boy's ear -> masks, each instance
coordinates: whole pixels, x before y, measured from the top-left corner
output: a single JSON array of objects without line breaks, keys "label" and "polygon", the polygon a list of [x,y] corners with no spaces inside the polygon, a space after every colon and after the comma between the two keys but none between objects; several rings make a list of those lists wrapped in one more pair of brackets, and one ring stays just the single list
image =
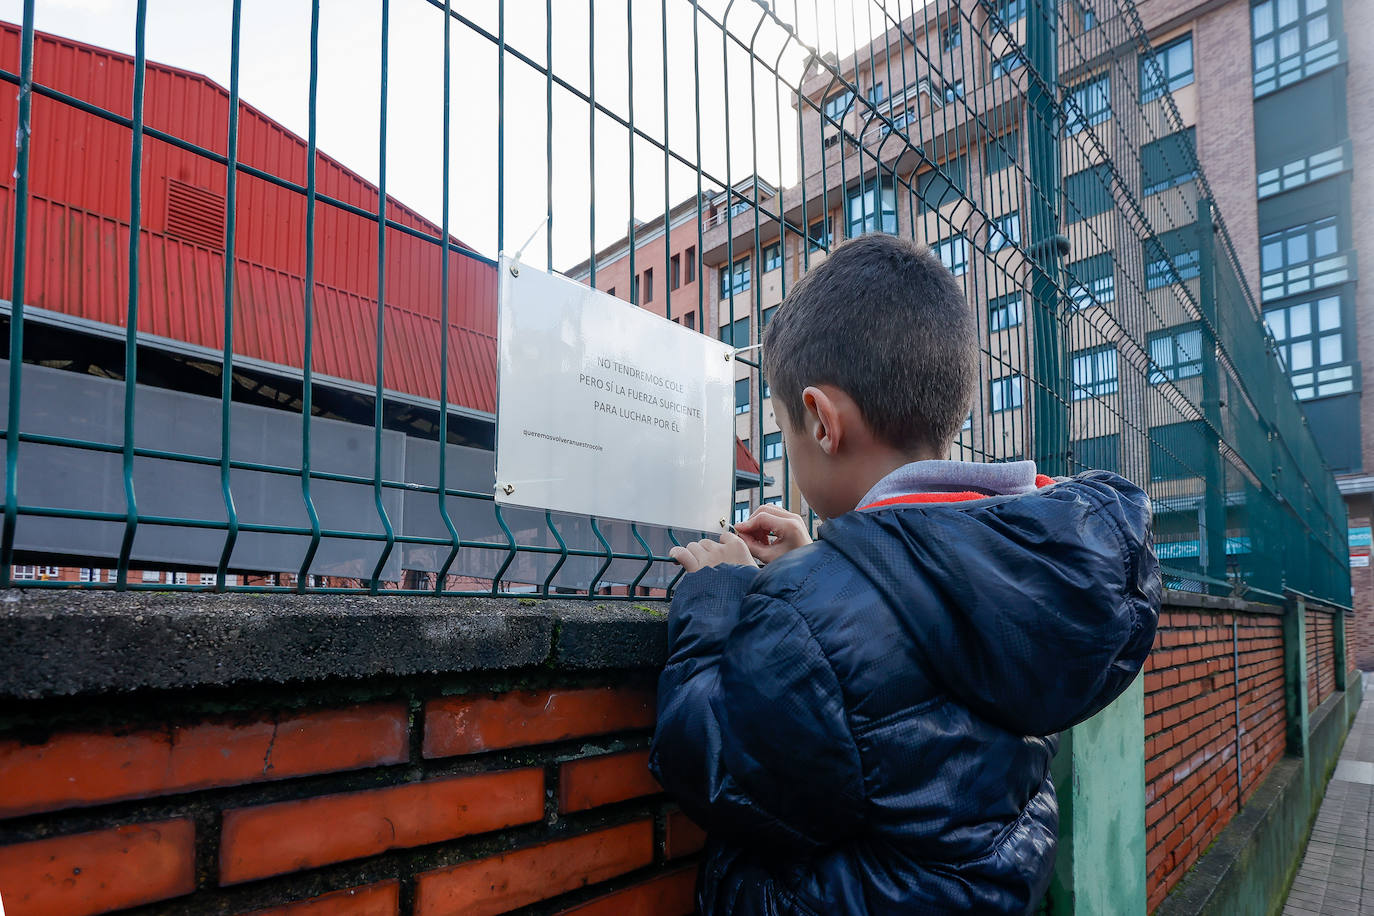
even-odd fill
[{"label": "boy's ear", "polygon": [[802,396],[804,411],[804,430],[825,454],[834,456],[837,452],[844,435],[843,424],[838,406],[834,398],[820,387],[811,386],[804,389]]}]

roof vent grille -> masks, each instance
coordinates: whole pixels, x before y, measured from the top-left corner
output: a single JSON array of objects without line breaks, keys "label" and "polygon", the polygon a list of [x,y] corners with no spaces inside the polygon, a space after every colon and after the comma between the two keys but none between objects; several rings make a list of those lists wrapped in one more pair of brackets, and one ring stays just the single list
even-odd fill
[{"label": "roof vent grille", "polygon": [[224,196],[169,177],[167,200],[166,231],[169,236],[217,250],[224,250]]}]

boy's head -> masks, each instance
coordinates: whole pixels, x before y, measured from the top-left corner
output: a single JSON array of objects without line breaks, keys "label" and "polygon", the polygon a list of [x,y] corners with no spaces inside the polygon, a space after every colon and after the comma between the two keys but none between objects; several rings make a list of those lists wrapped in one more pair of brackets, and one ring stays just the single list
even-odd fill
[{"label": "boy's head", "polygon": [[906,461],[945,457],[971,406],[979,370],[975,320],[956,279],[930,250],[893,236],[872,233],[841,244],[793,288],[764,334],[761,357],[796,480],[811,507],[826,518],[854,509],[859,498],[886,472]]}]

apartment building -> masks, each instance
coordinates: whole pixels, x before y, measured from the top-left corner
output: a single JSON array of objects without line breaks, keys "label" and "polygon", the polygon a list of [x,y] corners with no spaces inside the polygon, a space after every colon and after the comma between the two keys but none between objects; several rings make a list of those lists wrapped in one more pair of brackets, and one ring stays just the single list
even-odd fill
[{"label": "apartment building", "polygon": [[[1374,122],[1346,100],[1374,97],[1374,8],[1354,0],[1139,0],[1135,7],[1156,54],[1143,54],[1117,4],[1062,1],[1057,62],[1069,110],[1055,156],[1063,190],[1058,227],[1070,243],[1061,260],[1068,297],[1060,354],[1068,379],[1069,470],[1106,467],[1148,483],[1156,505],[1161,556],[1174,568],[1206,567],[1202,470],[1212,453],[1196,405],[1211,405],[1216,426],[1228,424],[1226,388],[1204,398],[1204,335],[1189,303],[1198,302],[1204,257],[1212,257],[1218,296],[1236,295],[1244,282],[1255,297],[1323,458],[1337,476],[1348,512],[1354,602],[1363,616],[1374,613],[1369,551],[1374,479],[1374,425],[1361,406],[1374,355],[1374,294],[1359,282],[1358,250],[1374,241],[1374,172],[1356,169],[1374,157]],[[702,313],[719,339],[752,348],[791,286],[839,240],[874,230],[912,236],[930,246],[965,284],[983,339],[983,387],[951,457],[999,462],[1031,453],[1036,392],[1026,376],[1037,322],[1030,277],[1040,193],[1029,180],[1027,0],[965,0],[927,5],[848,57],[812,60],[794,104],[800,121],[797,183],[780,190],[753,176],[728,175],[732,187],[686,201],[672,211],[669,252],[699,246]],[[737,491],[736,518],[767,501],[807,508],[784,471],[781,435],[756,359],[737,361],[736,431],[772,482]],[[596,285],[652,309],[628,275],[629,238],[600,255]],[[1250,535],[1231,536],[1231,518],[1242,513],[1244,484],[1226,475],[1227,567],[1244,567]],[[663,262],[662,226],[649,222],[636,233],[637,266]],[[1223,217],[1235,250],[1209,254],[1204,219]],[[1140,204],[1149,239],[1125,222],[1112,183]],[[1374,668],[1374,625],[1357,626],[1359,661]],[[1184,148],[1194,144],[1216,206],[1209,209]]]},{"label": "apartment building", "polygon": [[[1204,245],[1199,186],[1180,144],[1193,142],[1235,247],[1234,262],[1216,265],[1220,284],[1243,280],[1253,291],[1324,459],[1336,475],[1347,505],[1354,602],[1362,618],[1374,613],[1369,557],[1374,427],[1361,400],[1374,358],[1374,294],[1359,282],[1357,250],[1374,240],[1374,172],[1355,168],[1374,159],[1374,123],[1346,100],[1374,97],[1374,9],[1352,0],[1139,0],[1138,11],[1155,51],[1154,64],[1112,32],[1114,5],[1063,2],[1058,60],[1064,93],[1075,101],[1057,151],[1063,190],[1060,225],[1070,244],[1063,261],[1070,300],[1062,344],[1071,379],[1069,468],[1103,467],[1148,480],[1157,505],[1161,554],[1173,566],[1199,565],[1200,468],[1208,448],[1199,423],[1169,393],[1203,404],[1203,335],[1184,303],[1197,300]],[[986,384],[952,456],[1007,461],[1027,454],[1032,392],[1023,376],[1035,326],[1023,240],[1029,242],[1036,194],[1026,181],[1027,141],[1022,130],[1027,2],[1002,0],[928,7],[846,59],[818,61],[802,86],[799,184],[751,202],[738,193],[729,227],[715,209],[705,210],[704,259],[715,274],[717,334],[742,346],[753,343],[787,290],[836,240],[875,230],[913,236],[929,245],[963,281],[979,316]],[[765,384],[741,363],[736,408],[741,436],[759,436],[765,474],[782,451]],[[1143,245],[1114,209],[1108,172],[1114,166],[1158,235]],[[1374,668],[1374,620],[1356,628],[1360,664]],[[924,155],[895,139],[894,126],[925,143]],[[1227,557],[1249,551],[1248,537],[1227,537]],[[736,514],[748,514],[760,495],[741,491]],[[776,473],[765,500],[781,495],[782,474]],[[1143,352],[1125,353],[1123,339],[1144,342]],[[1094,126],[1091,144],[1075,136]]]}]

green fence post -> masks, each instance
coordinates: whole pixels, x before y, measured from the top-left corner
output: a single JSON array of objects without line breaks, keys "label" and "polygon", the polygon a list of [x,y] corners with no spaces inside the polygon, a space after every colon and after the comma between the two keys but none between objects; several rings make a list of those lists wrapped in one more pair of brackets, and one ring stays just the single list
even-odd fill
[{"label": "green fence post", "polygon": [[1144,916],[1147,905],[1144,750],[1144,687],[1142,675],[1106,710],[1061,736],[1061,746],[1053,766],[1060,807],[1060,845],[1048,900],[1048,912],[1054,916],[1109,914]]},{"label": "green fence post", "polygon": [[1026,18],[1026,54],[1032,75],[1028,90],[1026,127],[1031,184],[1042,191],[1028,195],[1030,254],[1033,259],[1031,288],[1033,313],[1032,336],[1031,421],[1033,425],[1032,454],[1042,473],[1058,476],[1069,473],[1068,397],[1059,318],[1060,265],[1062,256],[1068,252],[1068,241],[1060,232],[1058,212],[1061,192],[1059,152],[1060,114],[1058,76],[1058,4],[1049,0],[1032,0]]},{"label": "green fence post", "polygon": [[1286,603],[1283,622],[1284,660],[1286,679],[1287,731],[1288,752],[1303,757],[1306,767],[1309,727],[1307,670],[1306,665],[1306,602],[1302,596],[1293,596]]},{"label": "green fence post", "polygon": [[1219,446],[1222,428],[1222,397],[1217,356],[1217,343],[1220,333],[1215,276],[1216,259],[1212,201],[1201,197],[1198,202],[1199,287],[1198,302],[1202,320],[1202,408],[1206,446],[1203,472],[1205,485],[1199,521],[1200,568],[1206,576],[1218,581],[1227,581],[1226,533],[1227,529],[1225,479]]}]

